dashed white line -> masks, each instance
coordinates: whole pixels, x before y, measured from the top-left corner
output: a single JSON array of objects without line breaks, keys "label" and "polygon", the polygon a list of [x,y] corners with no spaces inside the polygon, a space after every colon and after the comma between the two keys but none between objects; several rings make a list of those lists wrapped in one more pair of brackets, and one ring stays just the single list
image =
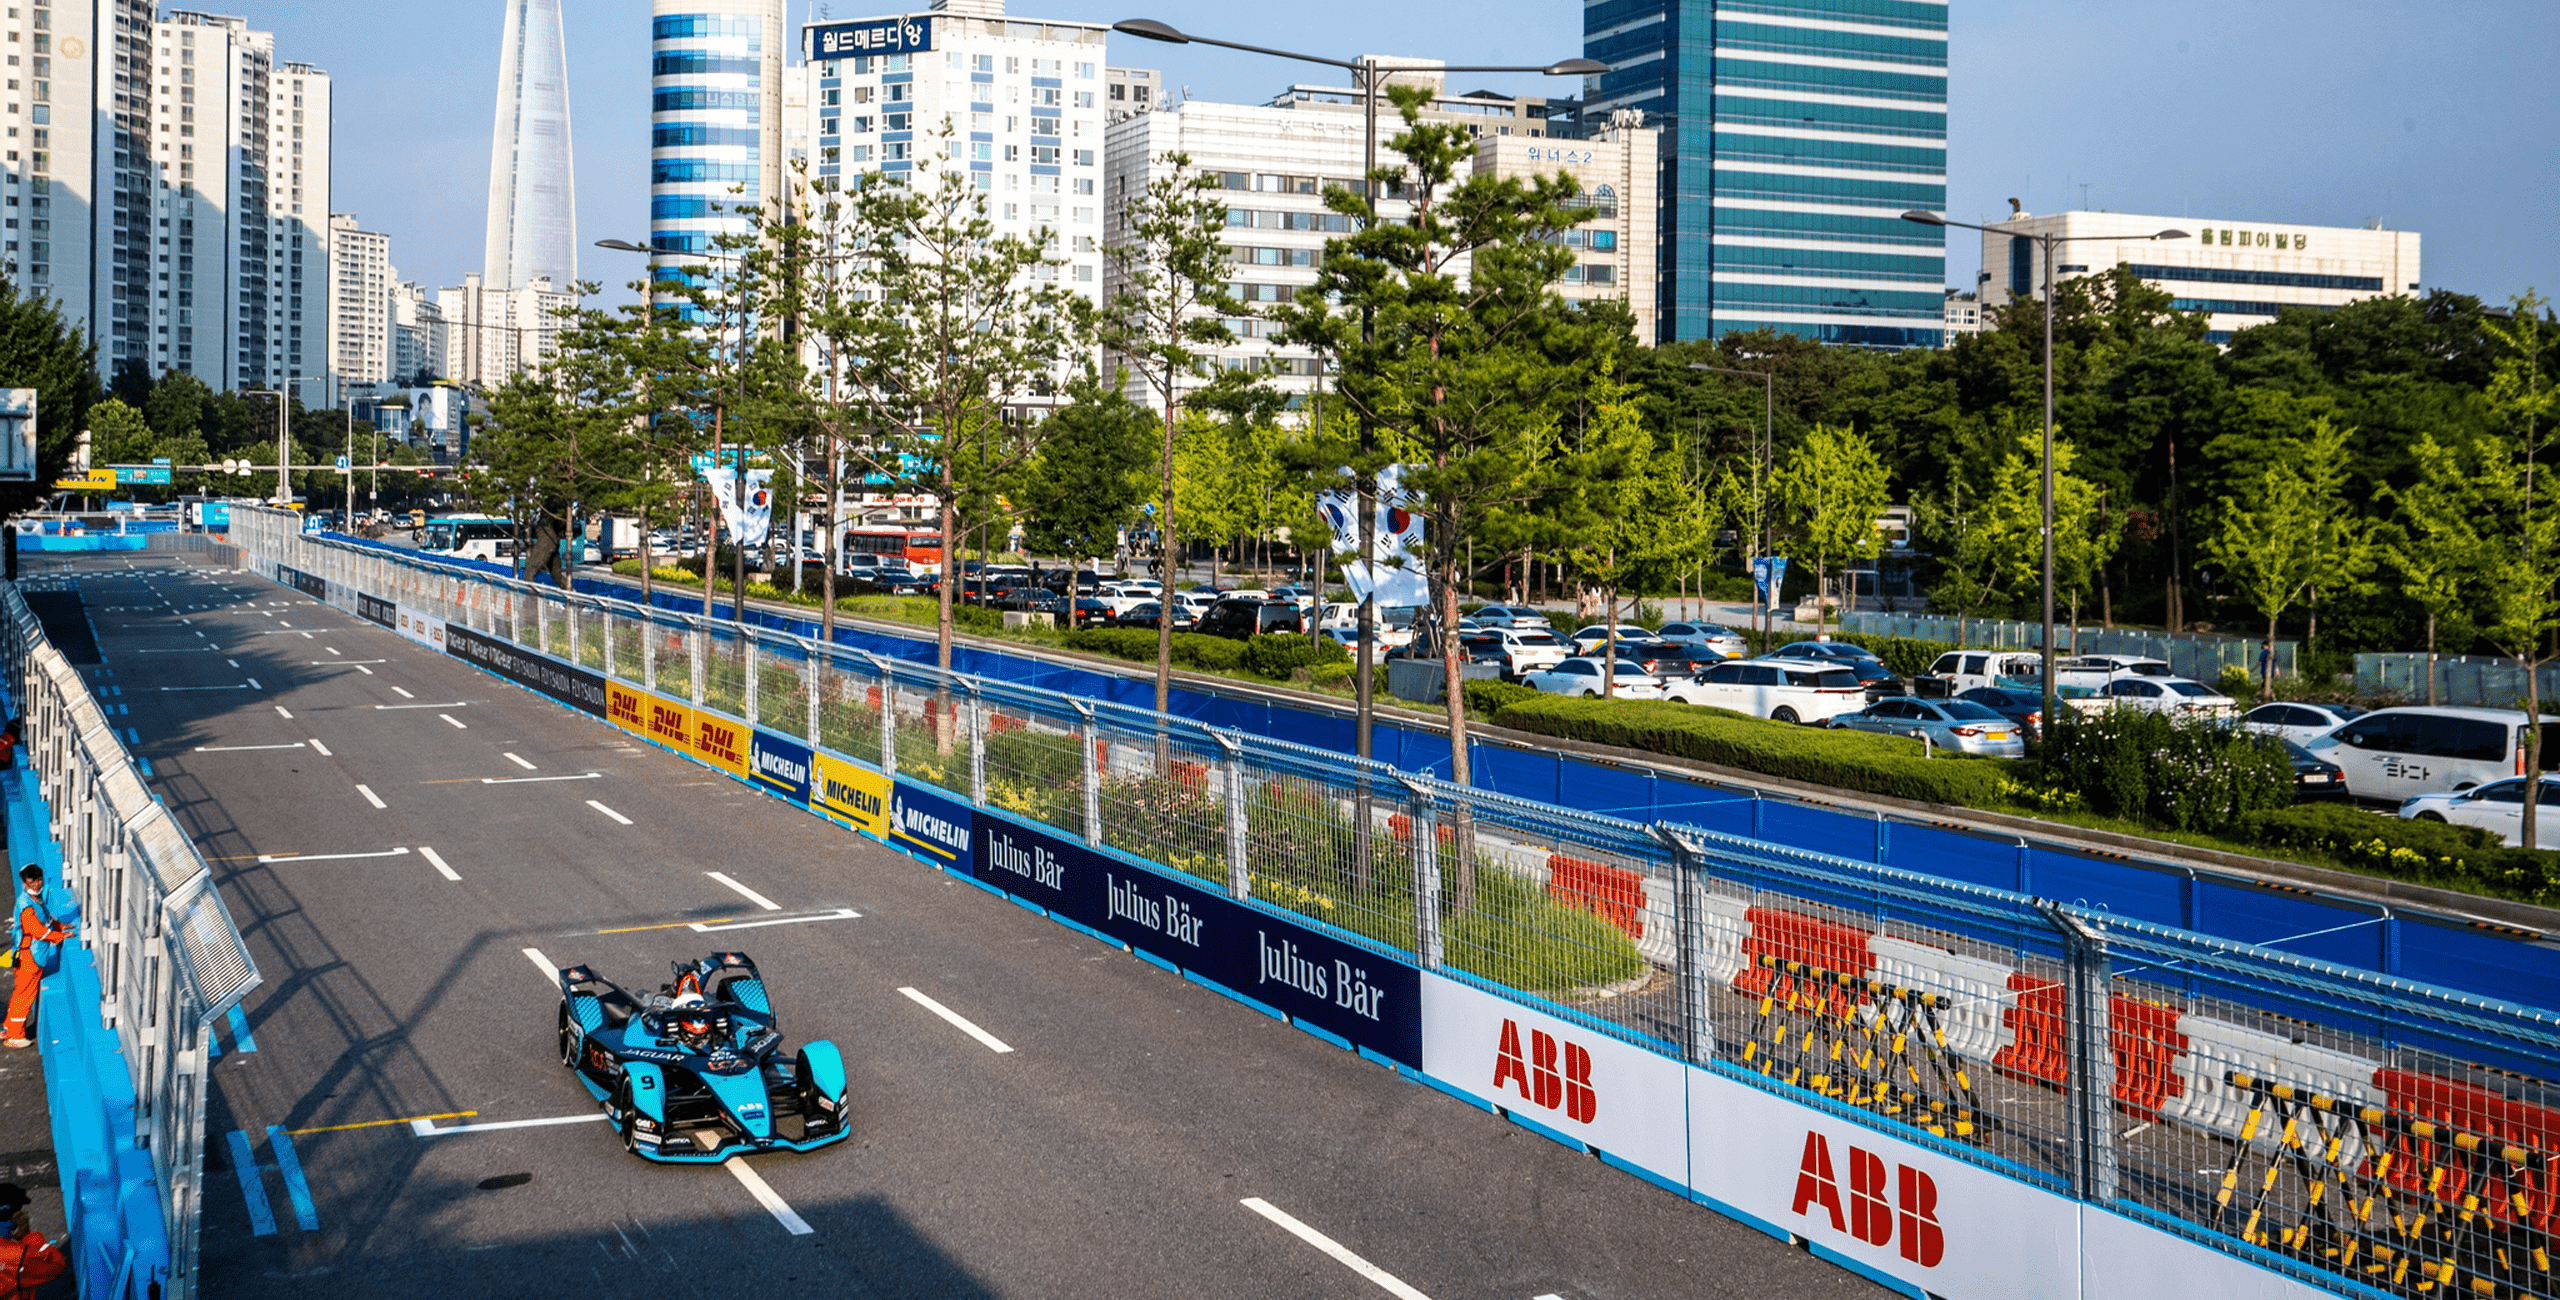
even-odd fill
[{"label": "dashed white line", "polygon": [[293,862],[395,857],[408,855],[411,851],[405,847],[397,847],[389,851],[328,854],[280,854],[260,855],[257,860],[262,864]]},{"label": "dashed white line", "polygon": [[623,825],[628,826],[633,824],[632,820],[597,800],[590,799],[585,802],[592,808]]},{"label": "dashed white line", "polygon": [[289,720],[293,718],[293,716],[288,709],[281,705],[275,705],[275,711],[283,718]]},{"label": "dashed white line", "polygon": [[247,678],[247,683],[251,689],[260,690],[264,689],[255,677]]},{"label": "dashed white line", "polygon": [[231,666],[236,668],[240,666],[236,659],[227,659],[227,663]]},{"label": "dashed white line", "polygon": [[448,714],[438,714],[441,719],[458,729],[468,729],[468,725],[462,722]]},{"label": "dashed white line", "polygon": [[1428,1296],[1375,1266],[1324,1234],[1260,1198],[1243,1198],[1241,1204],[1331,1256],[1351,1270],[1402,1300],[1429,1300]]},{"label": "dashed white line", "polygon": [[420,1118],[409,1122],[413,1133],[421,1137],[436,1137],[464,1133],[563,1125],[605,1121],[609,1118],[599,1111],[570,1116],[524,1120],[469,1123],[444,1127],[437,1127],[432,1120]]},{"label": "dashed white line", "polygon": [[415,698],[412,694],[406,690],[395,686],[392,688],[394,692],[404,698]]},{"label": "dashed white line", "polygon": [[387,809],[387,804],[365,784],[358,784],[356,788],[371,805],[378,810]]},{"label": "dashed white line", "polygon": [[333,655],[342,655],[343,652],[333,647],[324,647],[325,651]]},{"label": "dashed white line", "polygon": [[334,757],[333,753],[318,739],[314,738],[308,744],[323,757]]},{"label": "dashed white line", "polygon": [[542,973],[547,980],[556,987],[558,983],[558,973],[560,969],[539,948],[527,947],[520,950]]},{"label": "dashed white line", "polygon": [[231,752],[265,750],[279,750],[303,748],[304,742],[295,742],[290,744],[247,746],[197,746],[197,752]]},{"label": "dashed white line", "polygon": [[760,1204],[780,1222],[791,1235],[809,1235],[815,1231],[739,1157],[732,1156],[723,1164]]},{"label": "dashed white line", "polygon": [[374,675],[372,668],[358,664],[357,666],[360,672],[366,675]]},{"label": "dashed white line", "polygon": [[710,871],[706,875],[767,911],[780,911],[781,906],[722,872]]},{"label": "dashed white line", "polygon": [[448,881],[459,882],[461,878],[432,847],[420,846],[419,853]]},{"label": "dashed white line", "polygon": [[537,765],[512,752],[504,752],[502,756],[526,770],[537,770]]},{"label": "dashed white line", "polygon": [[902,987],[897,991],[977,1040],[992,1051],[998,1053],[1011,1053],[1014,1049],[932,998],[911,987]]}]

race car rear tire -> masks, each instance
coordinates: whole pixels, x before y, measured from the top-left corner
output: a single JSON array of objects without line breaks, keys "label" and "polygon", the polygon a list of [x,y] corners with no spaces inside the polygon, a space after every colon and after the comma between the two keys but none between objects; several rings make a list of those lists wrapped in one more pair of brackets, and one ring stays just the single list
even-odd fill
[{"label": "race car rear tire", "polygon": [[620,1117],[620,1136],[626,1151],[636,1157],[642,1155],[636,1136],[638,1118],[627,1075],[616,1086],[612,1095],[612,1103]]},{"label": "race car rear tire", "polygon": [[577,1039],[571,1031],[567,1007],[565,1002],[560,1009],[558,1030],[560,1055],[563,1066],[574,1070],[578,1065],[581,1052]]}]

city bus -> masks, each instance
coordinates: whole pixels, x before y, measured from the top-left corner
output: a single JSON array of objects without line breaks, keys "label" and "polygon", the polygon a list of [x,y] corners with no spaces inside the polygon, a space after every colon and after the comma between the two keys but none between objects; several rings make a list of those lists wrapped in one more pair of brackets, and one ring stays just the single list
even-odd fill
[{"label": "city bus", "polygon": [[944,559],[943,539],[939,532],[913,531],[898,527],[857,526],[844,529],[839,550],[840,571],[847,572],[897,566],[901,563],[919,577],[939,573]]},{"label": "city bus", "polygon": [[481,514],[449,514],[429,517],[421,533],[421,550],[429,553],[490,562],[503,562],[515,552],[514,524],[506,518]]}]

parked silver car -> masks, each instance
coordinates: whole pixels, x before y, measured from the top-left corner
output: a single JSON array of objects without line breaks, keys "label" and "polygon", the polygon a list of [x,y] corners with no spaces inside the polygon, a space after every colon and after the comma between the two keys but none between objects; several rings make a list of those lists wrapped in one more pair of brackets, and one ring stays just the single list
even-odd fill
[{"label": "parked silver car", "polygon": [[1729,659],[1740,659],[1749,653],[1748,641],[1739,633],[1716,624],[1688,622],[1670,622],[1662,625],[1655,634],[1659,639],[1679,644],[1695,645],[1715,650]]},{"label": "parked silver car", "polygon": [[1934,745],[1968,754],[2010,758],[2023,757],[2026,751],[2023,727],[1985,706],[1962,700],[1931,701],[1913,697],[1893,697],[1862,711],[1834,716],[1825,726],[1925,738]]}]

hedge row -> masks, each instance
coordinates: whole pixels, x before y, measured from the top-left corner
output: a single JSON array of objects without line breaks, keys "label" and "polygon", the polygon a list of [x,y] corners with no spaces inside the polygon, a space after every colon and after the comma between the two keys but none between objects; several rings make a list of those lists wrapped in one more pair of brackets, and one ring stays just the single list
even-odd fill
[{"label": "hedge row", "polygon": [[2255,844],[2325,855],[2361,871],[2416,882],[2545,902],[2560,901],[2560,853],[2505,847],[2494,833],[2482,828],[2376,815],[2342,804],[2301,805],[2243,816],[2233,824],[2233,833]]},{"label": "hedge row", "polygon": [[1665,701],[1603,700],[1538,695],[1505,705],[1488,720],[1495,725],[1556,737],[1661,753],[1841,790],[1961,806],[1992,807],[2000,797],[2000,779],[2011,765],[2004,760],[1924,758],[1918,741],[1863,732],[1808,728],[1750,718],[1732,712]]}]

